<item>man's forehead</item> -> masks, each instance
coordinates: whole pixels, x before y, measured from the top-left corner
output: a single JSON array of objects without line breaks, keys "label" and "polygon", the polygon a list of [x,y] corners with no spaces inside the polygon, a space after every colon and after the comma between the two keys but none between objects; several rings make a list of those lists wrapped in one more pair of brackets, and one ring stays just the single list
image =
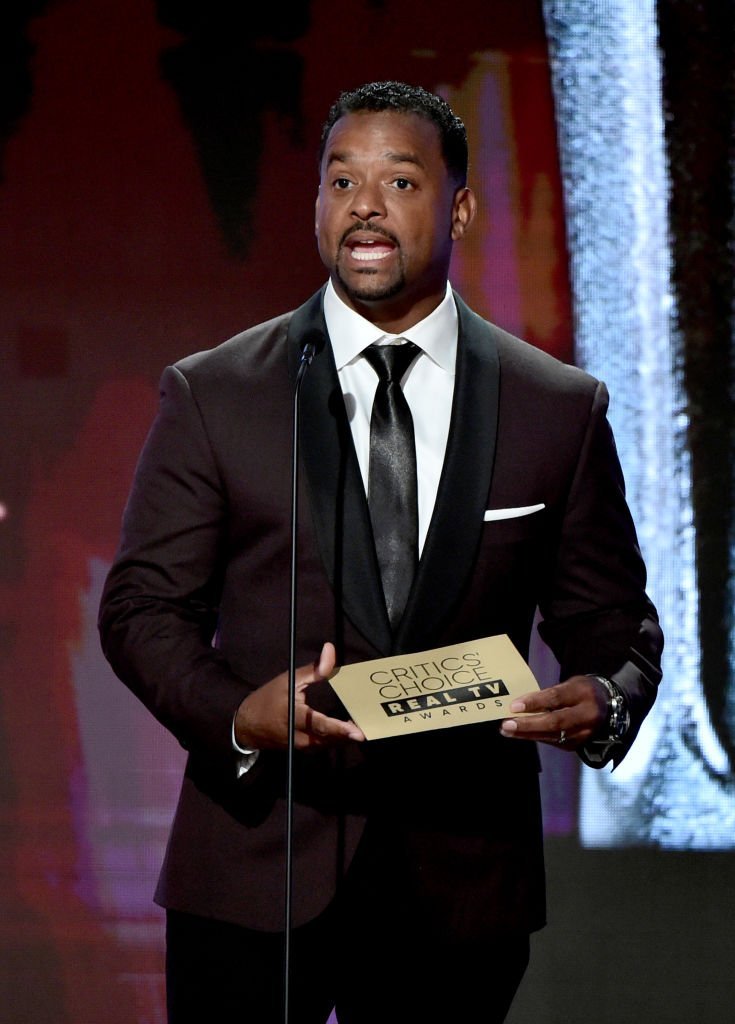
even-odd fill
[{"label": "man's forehead", "polygon": [[[387,164],[409,164],[422,169],[426,169],[426,161],[418,151],[403,149],[385,149],[379,153],[379,158]],[[329,166],[334,163],[348,163],[354,160],[359,160],[363,154],[358,150],[354,150],[337,145],[327,149],[325,153],[325,166]]]}]

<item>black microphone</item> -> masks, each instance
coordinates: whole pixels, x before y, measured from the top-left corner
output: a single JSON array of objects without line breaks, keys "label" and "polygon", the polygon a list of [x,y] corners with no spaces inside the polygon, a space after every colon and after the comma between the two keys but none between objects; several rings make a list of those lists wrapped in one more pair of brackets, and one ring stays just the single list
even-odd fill
[{"label": "black microphone", "polygon": [[325,344],[325,336],[323,331],[318,328],[311,328],[305,333],[301,343],[301,353],[299,363],[300,367],[305,364],[306,366],[310,365],[313,359],[323,348]]},{"label": "black microphone", "polygon": [[318,328],[311,328],[305,332],[301,341],[299,362],[293,394],[292,458],[291,473],[291,549],[290,572],[289,649],[288,677],[289,681],[288,710],[286,819],[285,852],[285,893],[283,977],[284,999],[284,1024],[289,1024],[290,1011],[291,942],[292,932],[293,862],[294,778],[295,730],[295,683],[296,661],[297,601],[298,586],[297,573],[298,472],[299,466],[299,411],[301,386],[307,370],[316,354],[322,350],[326,341],[324,332]]}]

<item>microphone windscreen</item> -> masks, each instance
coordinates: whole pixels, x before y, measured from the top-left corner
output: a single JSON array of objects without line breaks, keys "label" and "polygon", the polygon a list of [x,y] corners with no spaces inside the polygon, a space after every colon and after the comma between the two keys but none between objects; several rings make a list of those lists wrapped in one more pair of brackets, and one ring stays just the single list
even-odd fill
[{"label": "microphone windscreen", "polygon": [[324,332],[318,328],[313,327],[306,331],[302,338],[301,345],[301,351],[304,356],[308,353],[309,358],[313,358],[313,356],[319,354],[324,347],[326,340]]},{"label": "microphone windscreen", "polygon": [[304,333],[301,342],[301,349],[300,364],[306,366],[310,365],[315,355],[319,353],[324,346],[326,339],[323,331],[317,328],[311,328]]}]

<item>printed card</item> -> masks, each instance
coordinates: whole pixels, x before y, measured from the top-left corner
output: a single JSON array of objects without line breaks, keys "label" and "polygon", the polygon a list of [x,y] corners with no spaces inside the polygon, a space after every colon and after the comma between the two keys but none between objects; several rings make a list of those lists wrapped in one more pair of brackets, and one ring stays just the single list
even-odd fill
[{"label": "printed card", "polygon": [[329,681],[353,720],[363,731],[367,739],[380,739],[510,717],[509,705],[517,696],[540,689],[532,672],[506,634],[412,654],[379,659],[341,667]]}]

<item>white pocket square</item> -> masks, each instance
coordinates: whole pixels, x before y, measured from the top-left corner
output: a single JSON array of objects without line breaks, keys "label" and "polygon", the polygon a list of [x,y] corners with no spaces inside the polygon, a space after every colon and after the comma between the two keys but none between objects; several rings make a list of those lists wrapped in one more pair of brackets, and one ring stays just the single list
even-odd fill
[{"label": "white pocket square", "polygon": [[486,510],[484,514],[484,521],[488,522],[520,517],[532,514],[545,508],[545,503],[533,504],[535,505],[498,509],[494,509]]}]

